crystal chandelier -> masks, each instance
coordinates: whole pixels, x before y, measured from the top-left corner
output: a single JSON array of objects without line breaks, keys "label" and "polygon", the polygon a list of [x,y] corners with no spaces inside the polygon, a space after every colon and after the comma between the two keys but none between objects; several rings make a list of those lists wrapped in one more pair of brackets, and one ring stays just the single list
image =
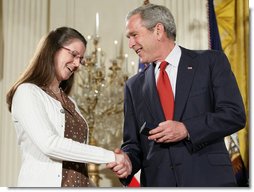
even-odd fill
[{"label": "crystal chandelier", "polygon": [[[128,61],[128,55],[123,55],[123,49],[119,50],[119,55],[117,55],[111,61],[110,67],[106,68],[105,61],[106,55],[101,48],[98,47],[99,43],[99,35],[93,36],[89,36],[88,41],[93,41],[93,51],[86,54],[86,64],[80,68],[75,77],[75,92],[73,96],[77,102],[82,114],[88,122],[89,130],[89,144],[99,146],[111,150],[113,150],[121,145],[122,139],[123,110],[124,84],[128,77],[127,67]],[[93,164],[89,164],[88,167],[90,177],[98,187],[100,178],[99,173],[99,165]],[[118,43],[115,40],[115,45]]]}]

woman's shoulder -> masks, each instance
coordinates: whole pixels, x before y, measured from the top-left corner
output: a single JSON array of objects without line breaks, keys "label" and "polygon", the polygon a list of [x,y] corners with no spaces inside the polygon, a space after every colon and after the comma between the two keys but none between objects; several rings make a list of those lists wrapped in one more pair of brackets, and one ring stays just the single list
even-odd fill
[{"label": "woman's shoulder", "polygon": [[19,85],[18,88],[19,89],[29,89],[40,88],[38,86],[32,83],[23,83]]},{"label": "woman's shoulder", "polygon": [[33,94],[37,94],[41,92],[43,90],[40,87],[32,83],[23,83],[19,85],[16,91],[16,93],[23,94],[27,95],[33,93]]},{"label": "woman's shoulder", "polygon": [[41,100],[42,96],[40,87],[32,83],[21,83],[17,88],[14,95],[13,96],[12,111],[15,112],[13,111],[19,112],[19,109],[17,108],[20,108],[20,110],[25,107],[26,108],[36,105],[38,106]]}]

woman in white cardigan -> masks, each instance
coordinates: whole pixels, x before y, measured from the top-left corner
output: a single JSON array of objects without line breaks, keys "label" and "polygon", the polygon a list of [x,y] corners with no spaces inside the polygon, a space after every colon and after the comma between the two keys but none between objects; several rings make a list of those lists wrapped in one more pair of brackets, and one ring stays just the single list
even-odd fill
[{"label": "woman in white cardigan", "polygon": [[67,95],[70,93],[74,79],[74,73],[80,65],[84,64],[83,56],[85,52],[87,42],[83,36],[73,28],[62,27],[50,32],[39,45],[32,59],[30,64],[23,74],[11,88],[7,95],[7,101],[13,120],[16,130],[18,142],[22,153],[22,163],[18,181],[18,187],[82,187],[91,186],[88,174],[86,162],[97,163],[97,164],[114,162],[125,163],[124,156],[105,149],[87,144],[88,132],[88,126],[85,120],[82,116],[75,102]]}]

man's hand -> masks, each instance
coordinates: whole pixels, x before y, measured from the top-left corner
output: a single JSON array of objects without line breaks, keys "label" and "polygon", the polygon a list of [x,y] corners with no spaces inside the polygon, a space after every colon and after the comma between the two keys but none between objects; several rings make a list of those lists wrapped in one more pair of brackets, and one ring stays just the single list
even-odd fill
[{"label": "man's hand", "polygon": [[121,178],[125,178],[131,174],[132,170],[132,165],[130,160],[128,156],[128,155],[118,148],[114,151],[115,153],[116,161],[107,164],[107,168],[109,168],[115,173],[117,177]]},{"label": "man's hand", "polygon": [[184,139],[188,136],[188,132],[184,124],[180,122],[169,120],[166,121],[161,123],[154,129],[149,132],[149,134],[150,134],[148,138],[149,140],[153,140],[159,143],[165,143],[176,142]]}]

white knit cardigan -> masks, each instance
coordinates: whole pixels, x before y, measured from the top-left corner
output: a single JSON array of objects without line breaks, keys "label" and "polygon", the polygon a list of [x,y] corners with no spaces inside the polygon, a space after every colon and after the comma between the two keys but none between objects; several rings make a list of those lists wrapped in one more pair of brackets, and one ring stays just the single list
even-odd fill
[{"label": "white knit cardigan", "polygon": [[[18,180],[18,186],[27,187],[60,187],[62,178],[62,161],[89,162],[100,164],[115,161],[115,156],[113,152],[99,147],[89,145],[82,143],[76,142],[68,138],[64,138],[65,122],[65,114],[60,102],[51,97],[36,85],[29,83],[24,83],[19,86],[13,98],[12,109],[12,116],[17,135],[18,143],[20,147],[22,155],[22,161],[21,168]],[[72,100],[75,104],[76,110],[80,113],[75,102]]]}]

